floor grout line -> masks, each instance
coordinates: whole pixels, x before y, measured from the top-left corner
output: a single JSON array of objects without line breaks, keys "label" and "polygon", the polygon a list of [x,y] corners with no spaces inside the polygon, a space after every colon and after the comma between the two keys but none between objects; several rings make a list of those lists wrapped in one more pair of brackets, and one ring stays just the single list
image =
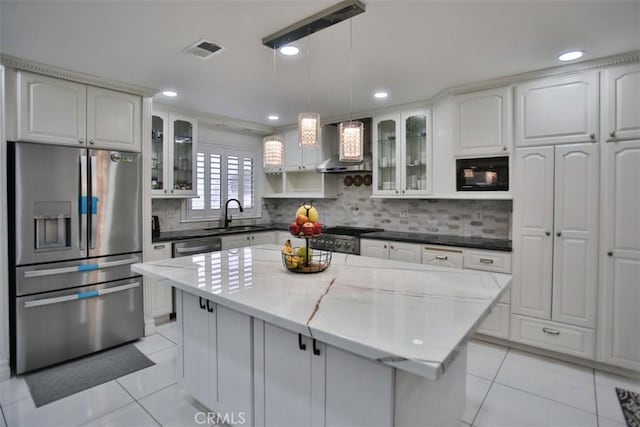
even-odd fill
[{"label": "floor grout line", "polygon": [[0,406],[0,416],[2,417],[5,426],[9,427],[6,417],[4,414],[4,410],[1,404]]},{"label": "floor grout line", "polygon": [[506,349],[504,356],[503,356],[499,366],[494,375],[492,380],[490,380],[490,384],[485,395],[472,420],[471,425],[473,427],[476,420],[494,384],[498,374],[503,365],[510,350],[511,349],[507,348]]},{"label": "floor grout line", "polygon": [[158,425],[162,427],[162,424],[144,407],[123,385],[118,382],[118,385],[132,398],[134,403],[135,403],[143,409]]},{"label": "floor grout line", "polygon": [[593,379],[594,395],[594,399],[596,415],[596,426],[599,427],[598,405],[597,394],[597,389],[595,377],[595,368],[593,368],[592,371]]}]

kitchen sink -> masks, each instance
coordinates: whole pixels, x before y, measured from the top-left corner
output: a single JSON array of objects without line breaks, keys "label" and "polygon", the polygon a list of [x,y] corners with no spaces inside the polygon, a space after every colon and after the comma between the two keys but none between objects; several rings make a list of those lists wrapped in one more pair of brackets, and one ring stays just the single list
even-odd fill
[{"label": "kitchen sink", "polygon": [[215,231],[222,234],[225,233],[237,232],[252,231],[257,231],[262,230],[266,227],[257,225],[249,225],[247,226],[233,226],[226,228],[222,227],[216,228],[206,228],[203,230],[210,231]]}]

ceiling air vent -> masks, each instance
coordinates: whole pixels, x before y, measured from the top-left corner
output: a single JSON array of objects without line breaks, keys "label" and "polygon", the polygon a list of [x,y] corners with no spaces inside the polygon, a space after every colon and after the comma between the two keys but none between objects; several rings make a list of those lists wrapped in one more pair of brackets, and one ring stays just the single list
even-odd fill
[{"label": "ceiling air vent", "polygon": [[224,49],[220,46],[204,39],[203,39],[196,42],[187,48],[186,48],[184,52],[189,53],[198,57],[202,59],[207,59],[216,53]]}]

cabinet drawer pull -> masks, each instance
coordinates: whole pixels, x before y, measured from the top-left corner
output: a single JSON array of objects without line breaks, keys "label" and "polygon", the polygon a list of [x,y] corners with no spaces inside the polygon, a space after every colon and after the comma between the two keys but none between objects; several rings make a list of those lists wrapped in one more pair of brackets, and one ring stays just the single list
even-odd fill
[{"label": "cabinet drawer pull", "polygon": [[442,255],[436,255],[435,258],[437,260],[448,260],[448,256]]},{"label": "cabinet drawer pull", "polygon": [[317,356],[321,355],[320,354],[320,352],[319,348],[317,348],[316,344],[316,339],[313,339],[312,345],[313,349],[313,354]]},{"label": "cabinet drawer pull", "polygon": [[552,335],[560,335],[560,331],[554,329],[543,327],[542,329],[544,333],[546,333]]},{"label": "cabinet drawer pull", "polygon": [[212,302],[208,300],[206,302],[207,311],[211,313],[214,311],[214,306]]},{"label": "cabinet drawer pull", "polygon": [[204,299],[201,297],[199,297],[199,304],[201,309],[206,309],[206,304],[205,306]]},{"label": "cabinet drawer pull", "polygon": [[153,249],[164,249],[165,247],[164,243],[163,245],[155,245],[154,244]]},{"label": "cabinet drawer pull", "polygon": [[491,259],[484,258],[480,258],[479,261],[480,263],[487,264],[493,264],[494,261]]},{"label": "cabinet drawer pull", "polygon": [[306,343],[305,345],[302,341],[302,335],[300,334],[298,334],[298,339],[299,349],[303,351],[306,351]]}]

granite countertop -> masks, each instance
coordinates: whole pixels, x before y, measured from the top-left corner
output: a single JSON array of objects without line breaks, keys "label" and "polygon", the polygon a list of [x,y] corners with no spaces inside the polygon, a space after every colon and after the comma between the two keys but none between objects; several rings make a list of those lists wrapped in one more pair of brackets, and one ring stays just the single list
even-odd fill
[{"label": "granite countertop", "polygon": [[280,246],[270,244],[208,253],[199,255],[134,264],[132,271],[158,279],[161,284],[170,284],[184,291],[297,333],[301,333],[342,349],[430,379],[438,379],[511,284],[511,275],[472,270],[454,269],[335,253],[329,268],[323,272],[314,274],[298,274],[287,271],[282,264]]},{"label": "granite countertop", "polygon": [[209,237],[252,232],[279,230],[288,230],[288,224],[272,223],[274,224],[261,224],[253,225],[233,226],[226,229],[222,227],[218,228],[213,228],[162,232],[157,235],[152,236],[152,243],[176,241],[189,239]]},{"label": "granite countertop", "polygon": [[380,240],[390,240],[422,244],[429,244],[450,246],[481,249],[508,252],[512,252],[512,245],[511,240],[503,239],[495,239],[476,237],[469,237],[445,235],[433,234],[427,234],[411,232],[384,231],[361,234],[360,238]]}]

